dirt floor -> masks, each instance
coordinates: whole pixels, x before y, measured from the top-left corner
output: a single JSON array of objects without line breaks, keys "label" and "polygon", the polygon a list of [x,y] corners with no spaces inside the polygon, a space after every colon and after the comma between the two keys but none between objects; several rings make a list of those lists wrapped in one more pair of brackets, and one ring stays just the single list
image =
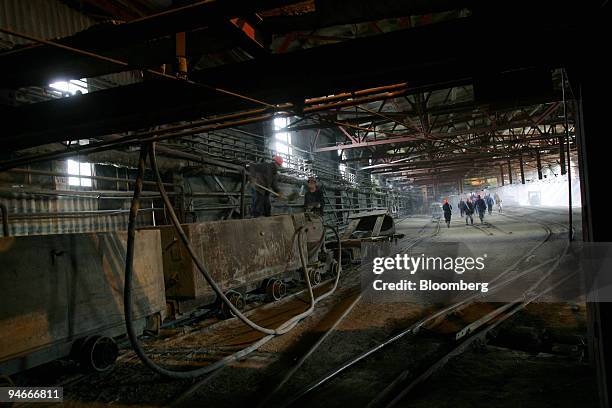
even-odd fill
[{"label": "dirt floor", "polygon": [[[593,368],[589,365],[586,345],[586,309],[581,302],[551,303],[533,302],[492,331],[487,344],[478,343],[454,358],[400,401],[398,406],[432,407],[437,406],[469,407],[486,406],[597,406],[597,393]],[[333,324],[361,293],[359,268],[344,271],[337,292],[317,305],[314,313],[288,334],[273,339],[248,356],[209,376],[196,381],[164,379],[146,369],[124,342],[120,358],[114,369],[107,373],[82,375],[70,364],[57,362],[15,377],[16,382],[23,384],[62,384],[67,406],[101,405],[128,406],[259,406],[295,363]],[[432,250],[447,243],[460,243],[474,253],[487,253],[492,265],[484,278],[490,278],[521,260],[518,270],[524,270],[561,254],[566,244],[567,228],[563,225],[564,215],[560,210],[509,210],[507,215],[494,214],[476,227],[466,226],[464,220],[455,218],[449,228],[441,227],[429,217],[413,217],[402,220],[397,227],[398,232],[406,235],[400,246],[419,236],[425,238],[409,249],[413,253]],[[361,300],[289,381],[262,406],[282,406],[307,386],[348,360],[398,333],[441,307],[440,303],[416,297],[403,302],[373,303]],[[295,402],[294,406],[365,406],[407,366],[413,376],[433,362],[448,343],[447,337],[476,315],[492,309],[491,303],[482,303],[472,309],[468,308],[436,325],[435,330],[424,330],[417,336],[408,336],[362,364],[356,365],[352,374],[328,383],[305,398]],[[146,348],[156,361],[183,367],[204,366],[249,345],[262,337],[234,319],[219,322],[214,319],[207,320],[163,332],[161,336],[145,341]],[[249,313],[259,324],[274,327],[308,307],[306,295],[299,294],[273,304],[268,304]],[[527,286],[536,281],[542,270],[538,269],[520,279]],[[319,294],[327,290],[330,284],[318,288]]]}]

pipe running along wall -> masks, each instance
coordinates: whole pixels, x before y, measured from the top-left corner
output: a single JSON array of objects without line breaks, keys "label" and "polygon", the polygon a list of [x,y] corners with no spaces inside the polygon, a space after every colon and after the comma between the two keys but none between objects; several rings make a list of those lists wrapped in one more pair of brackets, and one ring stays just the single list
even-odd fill
[{"label": "pipe running along wall", "polygon": [[[314,297],[307,266],[307,262],[303,248],[303,227],[296,229],[299,253],[304,275],[310,298],[310,305],[308,309],[288,320],[275,329],[262,327],[248,318],[230,302],[197,255],[178,219],[162,182],[156,160],[154,143],[148,143],[141,146],[138,165],[138,171],[130,211],[128,231],[124,292],[124,307],[126,330],[131,344],[135,352],[144,365],[158,374],[178,379],[193,378],[209,373],[252,352],[274,337],[286,333],[294,328],[298,322],[311,314],[316,304],[333,293],[337,287],[341,272],[340,253],[341,255],[340,238],[336,228],[325,224],[325,228],[333,231],[338,242],[338,250],[337,271],[333,287],[318,298]],[[267,335],[252,345],[238,352],[224,358],[210,365],[192,370],[186,371],[173,370],[160,366],[147,356],[138,339],[133,320],[132,287],[135,233],[136,227],[135,222],[139,207],[139,200],[141,195],[147,154],[149,155],[152,169],[156,180],[159,192],[165,204],[173,224],[179,236],[200,272],[219,298],[234,314],[240,320],[253,329]]]}]

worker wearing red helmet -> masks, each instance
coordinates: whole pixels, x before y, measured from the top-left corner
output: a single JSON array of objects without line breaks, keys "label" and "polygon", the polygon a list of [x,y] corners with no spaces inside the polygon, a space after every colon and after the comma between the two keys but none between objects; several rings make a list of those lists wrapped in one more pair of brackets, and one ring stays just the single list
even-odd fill
[{"label": "worker wearing red helmet", "polygon": [[265,162],[253,164],[249,166],[249,175],[252,188],[252,197],[251,214],[254,218],[263,216],[267,217],[271,215],[271,208],[270,195],[272,191],[282,198],[277,182],[278,169],[283,165],[283,158],[279,156],[274,156],[271,162]]}]

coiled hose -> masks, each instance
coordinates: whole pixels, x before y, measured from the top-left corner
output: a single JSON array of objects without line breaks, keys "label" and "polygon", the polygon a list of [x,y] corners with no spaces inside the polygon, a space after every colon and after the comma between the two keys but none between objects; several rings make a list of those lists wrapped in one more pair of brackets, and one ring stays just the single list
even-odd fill
[{"label": "coiled hose", "polygon": [[[275,329],[265,328],[255,323],[238,310],[228,299],[208,271],[206,267],[198,258],[174,211],[173,207],[163,185],[156,160],[154,143],[149,143],[141,146],[138,164],[138,171],[129,216],[124,291],[124,307],[126,330],[131,344],[135,352],[144,365],[158,374],[177,379],[190,379],[209,373],[252,352],[274,337],[286,333],[294,328],[299,321],[311,314],[316,303],[331,295],[336,289],[339,281],[341,270],[340,259],[338,259],[338,267],[333,287],[327,292],[315,299],[307,268],[307,261],[303,250],[302,231],[298,231],[298,248],[310,299],[310,305],[307,310],[291,318]],[[152,168],[160,194],[165,204],[173,224],[182,241],[200,272],[216,294],[234,314],[240,320],[251,328],[267,335],[250,346],[207,366],[188,371],[168,369],[157,364],[147,356],[138,339],[133,322],[132,288],[134,248],[136,223],[136,217],[138,212],[147,155],[149,155]],[[340,250],[340,236],[335,228],[325,224],[324,227],[333,231],[338,241],[338,246]]]}]

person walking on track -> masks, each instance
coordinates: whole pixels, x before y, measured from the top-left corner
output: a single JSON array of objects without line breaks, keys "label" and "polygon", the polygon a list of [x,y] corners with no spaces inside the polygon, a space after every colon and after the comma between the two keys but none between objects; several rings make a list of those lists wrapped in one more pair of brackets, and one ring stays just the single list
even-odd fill
[{"label": "person walking on track", "polygon": [[487,205],[484,199],[479,195],[478,194],[475,204],[475,206],[477,209],[481,224],[482,223],[484,222],[484,217],[487,209]]},{"label": "person walking on track", "polygon": [[485,195],[485,199],[489,215],[492,215],[492,210],[494,203],[494,201],[490,194]]},{"label": "person walking on track", "polygon": [[447,228],[450,228],[450,224],[452,211],[452,206],[449,204],[448,199],[445,199],[442,207],[444,214],[445,221],[447,225]]},{"label": "person walking on track", "polygon": [[465,213],[466,225],[468,225],[468,218],[473,226],[473,224],[474,204],[470,198],[469,197],[465,203],[466,207],[465,208]]}]

